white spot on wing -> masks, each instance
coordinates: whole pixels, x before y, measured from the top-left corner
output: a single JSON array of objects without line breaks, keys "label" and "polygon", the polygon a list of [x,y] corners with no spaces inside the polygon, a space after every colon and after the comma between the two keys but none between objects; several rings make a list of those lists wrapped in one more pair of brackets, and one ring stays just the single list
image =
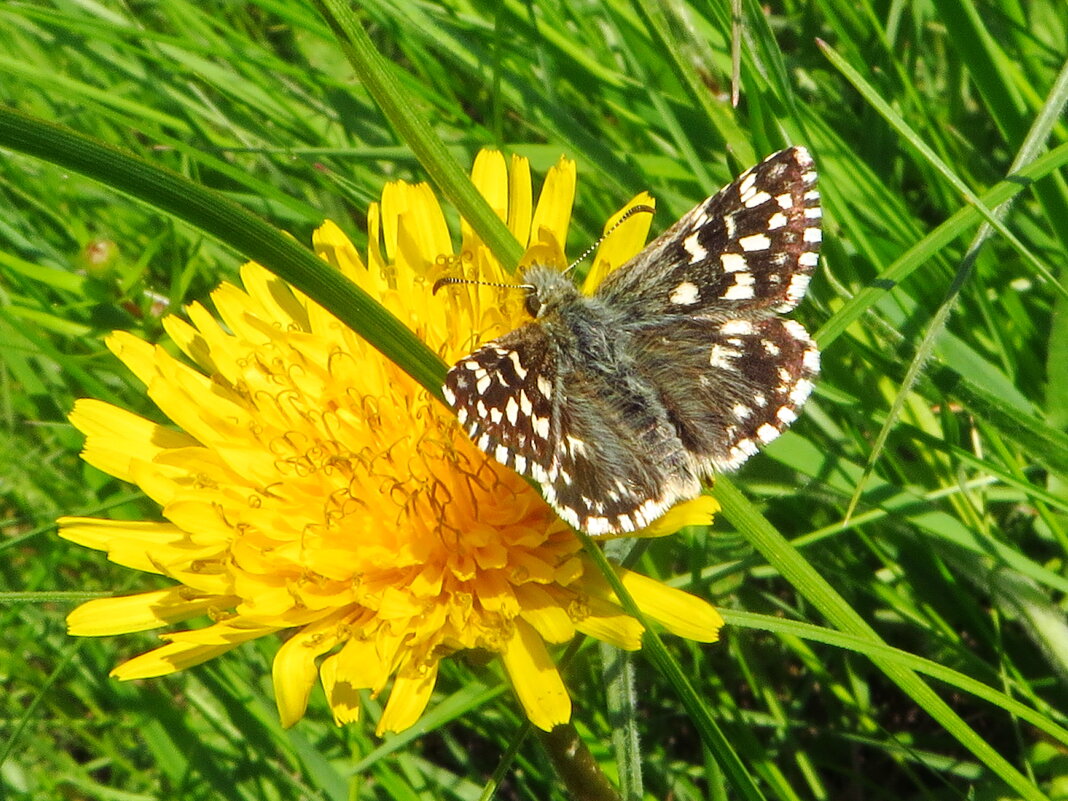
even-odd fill
[{"label": "white spot on wing", "polygon": [[760,191],[743,200],[743,204],[748,208],[754,208],[763,204],[772,199],[770,194],[764,191]]},{"label": "white spot on wing", "polygon": [[546,417],[531,416],[531,424],[534,431],[537,435],[543,439],[547,439],[549,435],[550,423],[549,419]]},{"label": "white spot on wing", "polygon": [[528,372],[522,365],[518,353],[514,350],[507,353],[512,363],[517,376],[520,381],[524,380]]},{"label": "white spot on wing", "polygon": [[800,379],[793,388],[789,395],[789,399],[795,406],[800,407],[809,396],[812,390],[813,386],[812,382],[806,379]]},{"label": "white spot on wing", "polygon": [[737,369],[732,360],[736,359],[741,355],[739,351],[718,344],[714,344],[710,351],[709,365],[713,367],[722,369],[733,370]]},{"label": "white spot on wing", "polygon": [[584,455],[586,451],[586,445],[585,441],[581,439],[568,434],[566,438],[571,453],[575,455]]},{"label": "white spot on wing", "polygon": [[773,425],[768,423],[764,423],[757,429],[756,434],[759,439],[764,443],[768,443],[778,437],[781,432],[778,428]]},{"label": "white spot on wing", "polygon": [[783,227],[787,224],[787,217],[781,212],[777,212],[769,218],[766,226],[767,230],[776,230]]},{"label": "white spot on wing", "polygon": [[807,350],[803,356],[803,364],[808,371],[815,373],[819,371],[820,367],[820,356],[819,351],[814,348],[813,349]]},{"label": "white spot on wing", "polygon": [[797,273],[792,276],[786,292],[788,299],[795,302],[800,301],[804,296],[810,281],[810,275],[803,273]]},{"label": "white spot on wing", "polygon": [[754,276],[750,273],[737,273],[735,276],[735,284],[728,288],[723,295],[723,299],[728,300],[746,300],[751,299],[756,295],[753,288],[755,281]]},{"label": "white spot on wing", "polygon": [[769,238],[764,233],[758,233],[738,239],[738,244],[747,252],[766,250],[770,248],[771,243]]},{"label": "white spot on wing", "polygon": [[746,258],[743,255],[735,253],[723,253],[720,258],[722,266],[726,272],[741,272],[747,270],[748,266]]},{"label": "white spot on wing", "polygon": [[700,230],[691,234],[683,240],[683,248],[691,255],[690,263],[692,264],[700,261],[707,257],[708,253],[706,249],[702,246],[699,240]]},{"label": "white spot on wing", "polygon": [[697,286],[691,282],[686,281],[679,284],[673,291],[669,297],[669,301],[674,304],[681,305],[691,305],[695,303],[699,300],[699,290]]},{"label": "white spot on wing", "polygon": [[751,322],[747,320],[729,320],[721,325],[720,332],[725,335],[738,335],[747,336],[752,335],[754,330]]},{"label": "white spot on wing", "polygon": [[740,195],[743,199],[752,191],[755,185],[756,177],[752,172],[752,169],[745,171],[739,184],[738,189]]},{"label": "white spot on wing", "polygon": [[538,375],[537,382],[538,389],[546,400],[550,399],[552,395],[552,383],[543,375]]}]

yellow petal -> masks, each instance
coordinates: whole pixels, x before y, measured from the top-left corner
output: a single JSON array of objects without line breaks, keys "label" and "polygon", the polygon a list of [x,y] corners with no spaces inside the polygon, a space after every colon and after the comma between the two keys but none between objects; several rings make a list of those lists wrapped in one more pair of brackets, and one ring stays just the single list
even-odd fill
[{"label": "yellow petal", "polygon": [[559,246],[561,253],[565,247],[575,192],[577,169],[574,161],[561,157],[558,163],[548,172],[535,210],[531,227],[531,244],[548,241],[548,237]]},{"label": "yellow petal", "polygon": [[[242,286],[252,302],[249,312],[258,318],[274,320],[286,327],[295,328],[306,328],[307,310],[291,286],[280,278],[256,263],[250,262],[243,265],[240,270]],[[356,248],[351,248],[354,256]]]},{"label": "yellow petal", "polygon": [[361,699],[359,690],[347,682],[338,680],[338,654],[325,657],[320,668],[320,676],[336,725],[340,726],[359,720],[361,713]]},{"label": "yellow petal", "polygon": [[542,640],[532,627],[521,621],[517,621],[514,635],[507,641],[502,660],[515,691],[532,724],[546,731],[559,724],[566,723],[571,718],[571,702],[558,671]]},{"label": "yellow petal", "polygon": [[402,645],[401,636],[391,634],[384,625],[375,635],[367,638],[355,637],[348,640],[339,653],[335,664],[336,674],[335,681],[339,684],[343,683],[357,689],[366,688],[377,694],[384,686],[397,664],[397,654]]},{"label": "yellow petal", "polygon": [[699,642],[713,642],[717,640],[724,621],[716,609],[706,602],[688,593],[670,587],[656,580],[622,568],[615,568],[621,581],[643,613],[656,620],[672,633]]},{"label": "yellow petal", "polygon": [[158,677],[195,666],[225,653],[238,645],[239,643],[212,646],[183,643],[171,643],[127,661],[111,671],[110,675],[120,680],[129,680]]},{"label": "yellow petal", "polygon": [[207,613],[214,609],[220,610],[232,608],[237,598],[213,596],[190,598],[191,593],[186,587],[174,587],[132,595],[91,600],[82,604],[67,616],[68,632],[73,636],[100,636],[142,631],[185,620]]},{"label": "yellow petal", "polygon": [[529,245],[533,210],[532,184],[529,161],[523,157],[513,154],[511,160],[511,165],[508,175],[508,186],[509,196],[507,225],[524,249]]},{"label": "yellow petal", "polygon": [[570,617],[565,610],[549,593],[537,585],[529,583],[515,587],[515,593],[520,603],[520,616],[532,626],[545,641],[553,643],[562,643],[571,640],[575,633],[575,627]]},{"label": "yellow petal", "polygon": [[219,554],[219,548],[213,544],[200,547],[193,543],[186,532],[171,524],[146,521],[119,521],[66,517],[59,520],[59,536],[84,546],[107,551],[109,561],[149,573],[169,574],[167,566],[174,563],[185,565],[211,558]]},{"label": "yellow petal", "polygon": [[576,602],[573,612],[575,628],[582,633],[625,650],[637,650],[641,648],[641,637],[644,630],[640,623],[634,618],[622,611],[616,602],[590,595],[581,605]]},{"label": "yellow petal", "polygon": [[126,481],[133,481],[133,465],[138,462],[150,461],[165,449],[185,447],[196,443],[186,434],[158,425],[110,404],[91,399],[81,399],[76,402],[69,419],[87,437],[83,454],[83,459],[104,472]]},{"label": "yellow petal", "polygon": [[695,498],[677,504],[662,516],[643,529],[630,535],[640,537],[657,537],[673,534],[688,526],[707,526],[711,524],[716,513],[720,511],[720,505],[716,499],[709,495],[701,495]]},{"label": "yellow petal", "polygon": [[366,273],[367,269],[352,242],[337,225],[330,220],[326,220],[320,227],[313,232],[313,246],[317,255],[332,265],[353,282],[361,284]]},{"label": "yellow petal", "polygon": [[430,700],[436,681],[439,662],[436,660],[418,669],[402,669],[395,679],[390,692],[390,696],[376,730],[378,736],[391,732],[400,732],[412,726],[422,714]]},{"label": "yellow petal", "polygon": [[[508,173],[503,155],[497,150],[484,149],[478,153],[471,171],[471,181],[498,217],[507,221],[509,214]],[[472,252],[485,244],[466,220],[461,220],[462,252]]]},{"label": "yellow petal", "polygon": [[177,643],[212,646],[224,644],[230,646],[253,640],[279,631],[281,627],[263,626],[249,623],[238,618],[233,618],[202,628],[165,634],[161,635],[161,639]]},{"label": "yellow petal", "polygon": [[116,331],[105,338],[105,344],[146,386],[150,384],[155,372],[155,347],[127,332],[121,331]]}]

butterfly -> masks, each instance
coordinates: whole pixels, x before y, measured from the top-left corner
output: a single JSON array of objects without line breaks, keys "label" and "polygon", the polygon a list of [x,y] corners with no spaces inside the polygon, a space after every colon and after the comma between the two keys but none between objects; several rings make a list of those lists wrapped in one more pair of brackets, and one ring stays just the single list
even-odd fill
[{"label": "butterfly", "polygon": [[796,419],[819,370],[819,351],[801,323],[778,316],[795,308],[804,296],[821,246],[821,208],[814,162],[805,147],[792,147],[769,156],[689,212],[624,265],[608,275],[591,296],[584,295],[566,274],[537,263],[524,272],[525,308],[533,320],[484,345],[457,362],[448,372],[442,394],[475,444],[499,462],[538,482],[547,501],[568,524],[595,536],[619,535],[645,527],[676,503],[699,495],[704,477],[737,468]]}]

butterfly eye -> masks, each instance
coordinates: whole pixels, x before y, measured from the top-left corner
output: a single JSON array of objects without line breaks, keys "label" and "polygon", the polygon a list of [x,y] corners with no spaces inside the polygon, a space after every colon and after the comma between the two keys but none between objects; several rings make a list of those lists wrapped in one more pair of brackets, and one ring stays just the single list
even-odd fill
[{"label": "butterfly eye", "polygon": [[524,305],[526,310],[532,318],[537,319],[542,308],[542,304],[537,291],[533,288],[528,288],[524,300]]}]

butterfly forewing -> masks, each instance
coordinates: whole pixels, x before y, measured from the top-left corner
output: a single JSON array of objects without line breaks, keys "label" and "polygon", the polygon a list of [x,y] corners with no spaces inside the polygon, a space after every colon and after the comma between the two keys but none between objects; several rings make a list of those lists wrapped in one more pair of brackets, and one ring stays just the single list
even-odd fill
[{"label": "butterfly forewing", "polygon": [[699,315],[709,309],[765,309],[781,312],[794,308],[803,296],[817,261],[821,240],[821,213],[814,166],[806,148],[794,147],[771,155],[716,194],[699,204],[634,258],[606,278],[597,293],[613,302],[624,299],[645,315],[680,314]]},{"label": "butterfly forewing", "polygon": [[447,375],[443,393],[448,403],[456,410],[458,420],[478,447],[521,474],[531,476],[540,481],[553,461],[552,435],[554,411],[552,400],[553,383],[557,379],[556,354],[543,329],[535,324],[527,324],[481,347],[454,365]]}]

